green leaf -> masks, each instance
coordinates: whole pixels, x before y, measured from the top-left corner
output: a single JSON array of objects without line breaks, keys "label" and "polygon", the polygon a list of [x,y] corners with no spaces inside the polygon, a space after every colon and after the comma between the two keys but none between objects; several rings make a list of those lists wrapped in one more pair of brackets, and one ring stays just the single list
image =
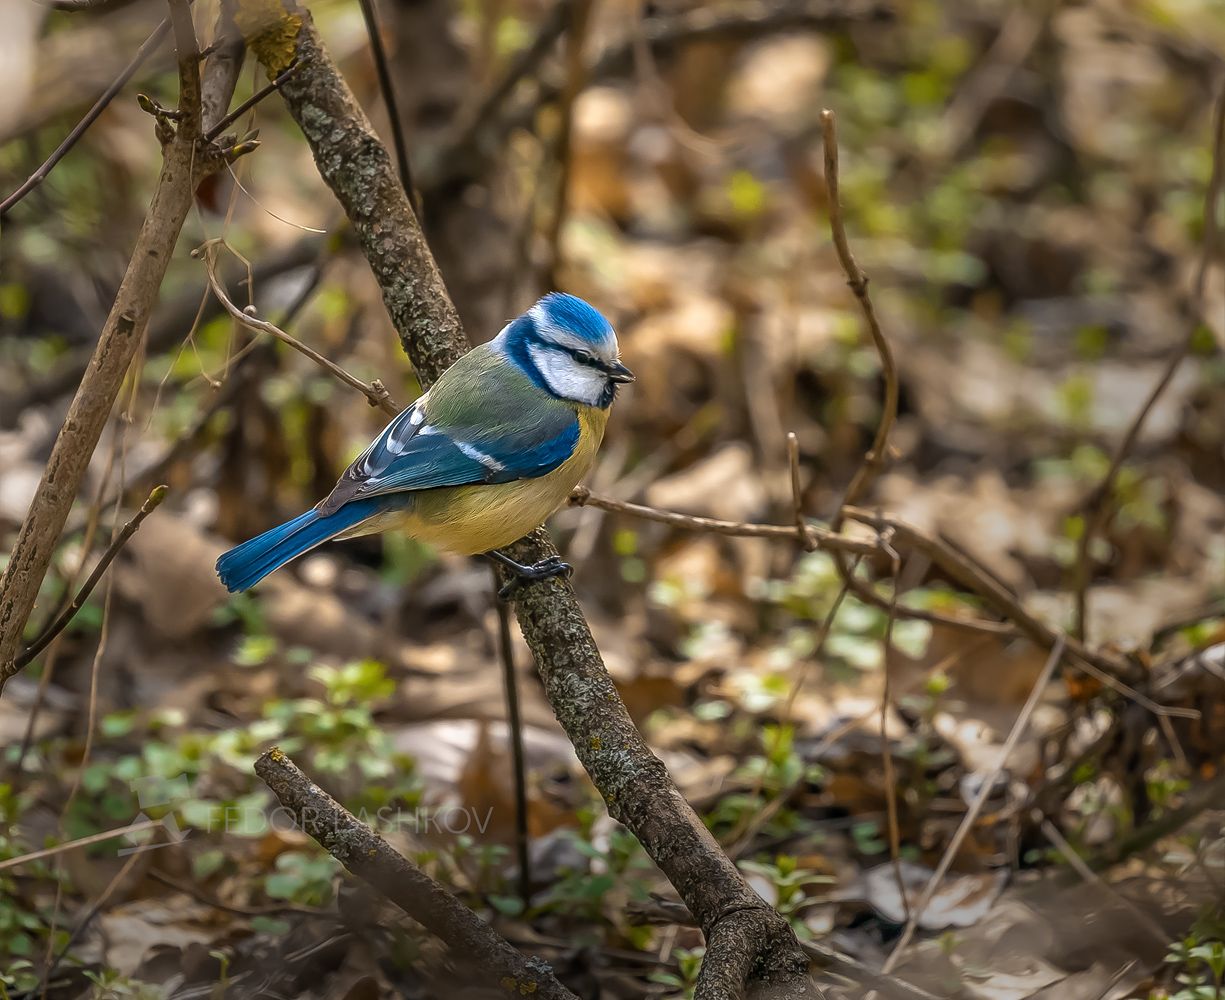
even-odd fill
[{"label": "green leaf", "polygon": [[519,916],[524,910],[524,904],[522,899],[518,897],[495,895],[490,895],[488,898],[489,903],[500,913],[506,916]]}]

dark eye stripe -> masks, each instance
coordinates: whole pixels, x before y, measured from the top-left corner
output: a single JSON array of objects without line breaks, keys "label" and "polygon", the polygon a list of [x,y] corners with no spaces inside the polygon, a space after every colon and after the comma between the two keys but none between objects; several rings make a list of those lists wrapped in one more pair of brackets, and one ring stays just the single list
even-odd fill
[{"label": "dark eye stripe", "polygon": [[607,371],[607,366],[602,360],[590,352],[579,349],[562,348],[578,363],[595,368],[601,371]]}]

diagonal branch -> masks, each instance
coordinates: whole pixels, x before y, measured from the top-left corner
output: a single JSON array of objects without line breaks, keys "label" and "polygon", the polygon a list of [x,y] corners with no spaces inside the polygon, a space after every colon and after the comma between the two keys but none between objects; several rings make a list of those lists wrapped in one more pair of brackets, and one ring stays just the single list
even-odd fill
[{"label": "diagonal branch", "polygon": [[1074,635],[1083,640],[1086,636],[1091,575],[1091,554],[1093,540],[1106,524],[1116,484],[1126,458],[1130,454],[1149,415],[1170,384],[1191,349],[1204,306],[1205,285],[1209,268],[1217,251],[1220,232],[1219,203],[1225,183],[1225,85],[1223,83],[1216,103],[1213,119],[1212,170],[1205,198],[1204,213],[1204,234],[1192,293],[1195,319],[1130,424],[1115,452],[1106,473],[1087,498],[1073,570],[1075,601]]},{"label": "diagonal branch", "polygon": [[[698,993],[705,1000],[730,1000],[741,995],[744,985],[736,976],[747,976],[754,993],[767,987],[779,999],[818,996],[808,974],[808,962],[785,919],[759,897],[678,791],[662,762],[653,754],[633,724],[606,669],[570,583],[555,579],[523,587],[516,607],[521,629],[534,656],[552,707],[612,815],[629,827],[677,890],[708,938],[731,955],[751,951],[752,960],[727,964],[716,958]],[[345,210],[379,284],[394,325],[424,385],[429,385],[468,348],[467,340],[416,217],[402,189],[391,160],[319,38],[309,13],[290,0],[270,0],[259,18],[251,18],[249,44],[269,74],[277,75],[295,60],[299,68],[280,88],[288,108],[306,137],[321,174]],[[556,554],[546,532],[538,530],[510,549],[514,558],[533,562]],[[282,14],[269,20],[269,5]]]},{"label": "diagonal branch", "polygon": [[14,191],[0,202],[0,217],[4,216],[8,211],[42,183],[51,172],[84,135],[153,52],[157,50],[170,32],[170,20],[163,20],[150,34],[129,63],[104,91],[66,137],[37,169]]},{"label": "diagonal branch", "polygon": [[92,572],[68,605],[21,654],[14,659],[18,669],[27,665],[63,631],[80,610],[114,559],[132,536],[146,517],[162,504],[168,490],[167,486],[161,485],[154,488],[137,512],[123,527],[103,554]]},{"label": "diagonal branch", "polygon": [[391,398],[388,391],[380,380],[368,384],[271,322],[258,318],[253,305],[242,310],[231,300],[216,271],[216,251],[222,240],[211,240],[193,252],[193,256],[203,257],[210,288],[217,299],[234,320],[255,332],[265,333],[284,343],[305,355],[344,384],[364,394],[371,406],[379,408],[390,417],[398,415],[401,409]]},{"label": "diagonal branch", "polygon": [[205,154],[200,141],[202,119],[199,56],[188,0],[170,0],[171,22],[179,54],[180,108],[178,127],[164,145],[162,169],[127,270],[88,367],[77,390],[17,538],[0,585],[0,689],[19,668],[15,656],[50,561],[91,458],[131,362],[142,342],[160,287],[193,198],[195,180],[220,164],[219,158]]},{"label": "diagonal branch", "polygon": [[557,981],[546,962],[522,955],[449,891],[398,853],[383,839],[312,782],[280,748],[274,748],[259,756],[254,768],[298,825],[349,870],[399,906],[405,913],[446,942],[452,949],[513,995],[528,996],[542,1000],[576,1000],[574,995]]}]

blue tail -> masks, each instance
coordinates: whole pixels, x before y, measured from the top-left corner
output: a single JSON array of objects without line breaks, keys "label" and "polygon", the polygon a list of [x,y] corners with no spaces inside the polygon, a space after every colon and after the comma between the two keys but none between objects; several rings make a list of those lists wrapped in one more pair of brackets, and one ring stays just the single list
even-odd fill
[{"label": "blue tail", "polygon": [[216,570],[222,582],[230,592],[245,591],[287,562],[378,513],[387,504],[382,496],[347,503],[334,513],[325,516],[313,509],[226,552],[217,561]]}]

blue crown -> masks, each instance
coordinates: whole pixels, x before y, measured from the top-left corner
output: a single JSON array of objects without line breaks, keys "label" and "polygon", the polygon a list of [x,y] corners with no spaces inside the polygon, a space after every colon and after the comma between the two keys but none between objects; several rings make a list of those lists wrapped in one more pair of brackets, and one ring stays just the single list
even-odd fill
[{"label": "blue crown", "polygon": [[540,299],[537,305],[551,324],[572,333],[596,346],[604,346],[616,336],[610,322],[595,308],[583,300],[573,295],[559,292],[552,292]]}]

